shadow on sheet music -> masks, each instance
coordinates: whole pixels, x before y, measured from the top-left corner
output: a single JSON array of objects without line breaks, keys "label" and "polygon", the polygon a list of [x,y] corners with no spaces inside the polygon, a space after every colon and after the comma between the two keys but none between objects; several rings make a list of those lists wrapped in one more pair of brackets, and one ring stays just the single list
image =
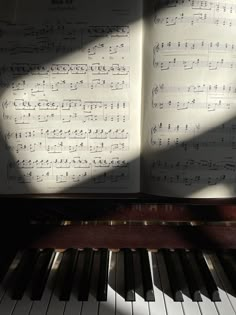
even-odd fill
[{"label": "shadow on sheet music", "polygon": [[[224,141],[218,137],[219,129],[224,129],[227,135],[233,134],[233,126],[236,126],[236,118],[234,117],[223,124],[196,136],[192,139],[158,150],[158,154],[153,153],[146,158],[152,160],[153,167],[163,168],[167,181],[179,182],[185,185],[186,196],[191,195],[198,190],[202,190],[208,185],[214,185],[221,183],[228,189],[232,191],[236,190],[235,178],[226,175],[235,172],[236,165],[226,155],[225,160],[221,158],[217,165],[212,165],[209,156],[213,154],[222,158],[222,152],[227,152],[227,146],[236,146],[233,139],[227,136],[228,140]],[[73,50],[80,50],[85,46],[89,55],[100,49],[92,45],[94,37],[87,37],[83,39],[83,43],[79,42],[73,41],[73,34],[68,33],[68,39],[70,44],[64,43],[59,44],[62,38],[59,33],[65,30],[62,24],[58,30],[58,46],[56,50],[46,42],[44,47],[35,42],[32,48],[24,44],[24,38],[18,37],[15,40],[16,45],[8,51],[6,46],[6,51],[1,58],[0,62],[2,68],[18,55],[22,53],[30,57],[32,63],[36,65],[43,65],[58,58],[71,51],[71,42],[73,42]],[[1,246],[4,248],[14,245],[16,239],[21,232],[20,226],[30,221],[32,213],[32,209],[22,216],[22,212],[25,201],[6,199],[8,203],[2,206],[2,211]],[[130,171],[138,162],[138,157],[120,167],[115,167],[106,172],[90,178],[81,184],[80,180],[74,180],[72,185],[59,193],[63,195],[71,194],[79,189],[86,189],[86,185],[93,183],[94,187],[98,184],[104,183],[106,185],[118,181],[122,184],[122,180],[126,180],[131,173]],[[11,152],[11,150],[6,150],[6,155],[3,160],[8,161],[8,166],[5,171],[10,173],[8,177],[10,182],[12,178],[10,172],[14,168],[14,174],[13,179],[21,182],[22,190],[26,195],[32,193],[32,183],[22,180],[23,176],[21,170],[18,166],[16,158]],[[172,177],[173,166],[178,168],[180,175],[188,169],[198,174],[189,179],[179,176]],[[61,219],[64,213],[60,213],[60,199],[53,205],[54,209],[46,215],[46,219],[50,218],[55,219],[56,214]],[[164,163],[172,156],[178,161],[183,160],[182,157],[188,153],[188,160],[182,165],[168,165]],[[0,143],[1,147],[8,147],[7,138],[2,129],[0,136]],[[202,239],[207,239],[209,244],[212,244],[212,248],[216,247],[215,241],[208,235],[202,235]],[[38,41],[43,38],[45,33],[51,32],[46,26],[41,30],[42,34],[38,34]],[[44,202],[39,201],[38,205],[45,205],[49,210],[53,202],[49,200],[42,201]],[[132,22],[122,12],[120,18],[124,24]],[[99,211],[88,214],[95,220],[99,220]],[[112,201],[107,201],[107,209],[108,213],[113,211]],[[153,171],[153,179],[158,187],[160,180]],[[0,97],[5,94],[4,84],[2,82]],[[201,156],[198,154],[200,146],[205,148],[205,154],[201,149]],[[17,77],[18,82],[22,76],[20,68]],[[206,175],[207,170],[207,175],[201,180],[200,175],[202,171]],[[43,210],[38,207],[39,215],[43,216]],[[189,239],[189,235],[182,234],[180,237]],[[35,17],[38,22],[39,16],[35,10]],[[219,176],[211,176],[217,170]],[[192,239],[193,248],[197,240]],[[11,230],[10,232],[8,222],[11,222]],[[6,242],[8,233],[12,234]],[[96,40],[100,35],[102,39],[102,34],[96,35]],[[157,280],[156,284],[159,288],[160,284]],[[174,193],[170,190],[170,197]],[[164,4],[159,6],[159,8],[164,7]],[[147,17],[151,12],[146,12]],[[7,82],[8,87],[12,82]],[[102,23],[97,20],[98,25]],[[27,240],[29,245],[31,240]],[[168,1],[169,5],[172,1]],[[197,185],[193,184],[197,181]],[[63,206],[66,204],[62,202]]]}]

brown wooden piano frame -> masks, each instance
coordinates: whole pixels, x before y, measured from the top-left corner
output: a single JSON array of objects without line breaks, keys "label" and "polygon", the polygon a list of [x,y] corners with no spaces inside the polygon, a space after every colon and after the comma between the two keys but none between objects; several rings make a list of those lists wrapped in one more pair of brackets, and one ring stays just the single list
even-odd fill
[{"label": "brown wooden piano frame", "polygon": [[20,248],[32,247],[43,248],[113,248],[147,248],[151,249],[166,248],[236,248],[236,199],[190,199],[160,198],[147,195],[111,195],[98,195],[53,195],[1,196],[1,217],[0,242],[2,247],[9,246]]}]

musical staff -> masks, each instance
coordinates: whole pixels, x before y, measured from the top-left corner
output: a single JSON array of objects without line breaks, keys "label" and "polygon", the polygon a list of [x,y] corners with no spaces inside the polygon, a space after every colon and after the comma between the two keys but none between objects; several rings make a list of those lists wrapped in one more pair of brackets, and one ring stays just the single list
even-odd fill
[{"label": "musical staff", "polygon": [[[54,183],[58,185],[65,183],[81,183],[83,189],[83,181],[86,186],[93,187],[97,185],[110,183],[115,184],[119,184],[120,181],[123,182],[127,181],[129,177],[129,165],[127,161],[115,157],[110,159],[104,159],[101,157],[97,157],[90,161],[77,158],[73,159],[35,160],[18,160],[14,163],[8,163],[7,167],[8,179],[10,181],[15,181],[21,184],[39,182],[37,183],[50,182]],[[18,170],[21,170],[21,176],[18,175]]]},{"label": "musical staff", "polygon": [[[196,151],[217,149],[232,150],[236,150],[236,137],[235,132],[236,128],[236,124],[223,124],[211,130],[207,130],[207,132],[202,128],[200,124],[192,125],[194,124],[173,125],[169,124],[165,125],[161,123],[152,127],[151,126],[150,139],[150,145],[154,148],[178,148],[186,152],[190,150],[194,150]],[[204,137],[199,136],[205,131]],[[192,137],[189,139],[190,135]]]},{"label": "musical staff", "polygon": [[130,134],[124,129],[111,130],[111,129],[107,130],[101,129],[74,129],[76,130],[71,129],[67,130],[63,129],[54,129],[50,130],[40,129],[41,130],[33,129],[28,130],[22,130],[20,131],[3,133],[4,137],[6,141],[11,139],[22,140],[27,138],[40,139],[75,139],[73,140],[80,139],[114,139],[112,140],[128,139]]},{"label": "musical staff", "polygon": [[[154,23],[163,25],[168,27],[175,26],[179,24],[187,24],[190,26],[194,26],[200,24],[215,25],[221,27],[225,27],[230,28],[236,26],[236,23],[234,17],[236,10],[235,4],[233,2],[209,1],[205,1],[195,0],[191,1],[187,0],[175,1],[164,0],[160,1],[157,1],[154,7],[155,14],[154,15]],[[167,9],[165,14],[160,14],[160,10],[163,6]]]},{"label": "musical staff", "polygon": [[79,75],[77,74],[86,75],[89,73],[92,75],[110,75],[114,76],[118,75],[125,76],[129,75],[129,66],[117,64],[107,65],[102,64],[98,63],[86,64],[88,63],[82,64],[69,64],[53,63],[49,65],[45,65],[24,63],[17,63],[7,66],[3,66],[0,68],[1,74],[5,73],[10,72],[12,76],[25,75],[41,75],[47,77],[51,75]]},{"label": "musical staff", "polygon": [[195,83],[194,85],[178,86],[167,86],[161,83],[153,86],[152,92],[152,108],[156,110],[160,110],[162,111],[166,110],[187,111],[193,110],[200,111],[212,112],[212,113],[220,111],[222,112],[229,111],[236,111],[236,103],[234,100],[236,92],[236,85],[216,84],[201,84]]},{"label": "musical staff", "polygon": [[192,109],[201,110],[205,109],[209,112],[214,112],[219,110],[223,111],[225,110],[236,109],[236,102],[222,102],[221,100],[217,101],[212,101],[204,102],[196,101],[196,99],[192,99],[192,100],[184,102],[182,101],[176,101],[172,100],[164,101],[157,102],[159,101],[153,101],[152,106],[154,108],[162,110],[172,110],[174,109],[179,111],[184,110]]},{"label": "musical staff", "polygon": [[195,25],[199,24],[214,25],[231,28],[236,26],[236,22],[235,19],[227,18],[211,17],[209,16],[205,13],[193,13],[193,15],[187,16],[185,16],[184,13],[181,14],[177,16],[159,18],[158,16],[154,19],[155,24],[162,24],[166,26],[174,26],[181,23],[182,24],[186,24],[194,26]]},{"label": "musical staff", "polygon": [[236,49],[236,45],[234,43],[220,42],[214,42],[201,39],[193,40],[189,39],[182,42],[158,42],[153,48],[153,66],[163,71],[169,70],[172,68],[181,68],[185,70],[203,69],[206,68],[211,71],[218,70],[226,69],[228,70],[235,69],[236,65],[235,61],[234,61]]},{"label": "musical staff", "polygon": [[189,39],[182,42],[164,42],[158,43],[154,46],[153,50],[157,53],[161,52],[162,54],[166,53],[170,54],[172,53],[176,56],[177,54],[181,54],[185,52],[189,54],[193,53],[194,54],[200,53],[204,53],[208,54],[209,52],[214,53],[236,53],[236,45],[232,43],[222,43],[218,41],[216,42],[208,41],[199,39],[193,40]]},{"label": "musical staff", "polygon": [[42,129],[40,130],[28,130],[17,132],[9,132],[4,135],[7,145],[7,150],[17,153],[26,152],[46,152],[52,154],[64,153],[85,152],[89,154],[101,152],[108,152],[110,153],[122,151],[129,151],[130,147],[130,141],[128,132],[124,130],[108,130],[100,129],[91,130],[93,129],[85,130],[70,130],[59,129],[47,130]]},{"label": "musical staff", "polygon": [[12,90],[12,94],[15,95],[20,92],[21,94],[22,90],[26,95],[27,92],[34,96],[40,93],[44,96],[48,93],[53,92],[57,92],[65,90],[75,91],[89,89],[93,90],[94,89],[109,89],[113,91],[127,89],[130,87],[129,83],[125,80],[119,80],[93,79],[90,81],[83,81],[85,80],[75,81],[60,80],[52,83],[46,82],[46,80],[39,82],[34,83],[28,79],[28,80],[23,79],[17,82],[10,83],[4,83],[0,82],[0,88],[8,88]]},{"label": "musical staff", "polygon": [[[225,60],[225,59],[221,57],[213,58],[216,60],[208,60],[208,56],[199,57],[197,56],[192,56],[190,55],[184,59],[183,56],[179,57],[178,55],[174,57],[173,56],[163,57],[163,58],[158,55],[154,54],[153,63],[154,68],[158,68],[162,71],[166,71],[175,68],[180,68],[187,71],[197,69],[205,69],[213,71],[216,70],[220,70],[224,69],[228,70],[235,69],[236,67],[236,62],[232,60]],[[163,59],[167,59],[168,60],[163,60]],[[180,60],[177,59],[179,58]]]},{"label": "musical staff", "polygon": [[187,159],[179,161],[164,161],[156,159],[152,164],[153,169],[157,168],[161,170],[170,170],[174,168],[178,171],[186,171],[184,170],[193,171],[199,171],[197,172],[206,171],[227,171],[231,172],[232,171],[236,172],[236,165],[235,161],[231,159],[219,160],[206,159],[202,160]]},{"label": "musical staff", "polygon": [[150,172],[150,180],[156,183],[175,184],[187,186],[201,185],[208,186],[215,186],[221,183],[233,184],[236,179],[235,170],[236,172],[236,165],[233,159],[228,158],[223,160],[203,159],[185,159],[173,161],[168,161],[158,160],[153,161]]},{"label": "musical staff", "polygon": [[[52,92],[57,92],[61,90],[69,90],[73,91],[81,89],[106,89],[117,90],[128,89],[130,85],[130,72],[128,66],[122,66],[118,64],[107,65],[95,64],[87,65],[89,64],[53,64],[49,66],[45,66],[25,64],[16,64],[14,65],[2,67],[2,73],[0,77],[0,88],[6,88],[11,89],[15,96],[19,92],[29,93],[33,95],[40,93],[46,94]],[[12,80],[9,79],[9,75],[12,76]],[[57,79],[52,80],[53,76]],[[24,75],[24,79],[20,78]]]},{"label": "musical staff", "polygon": [[61,101],[50,101],[47,99],[43,99],[35,101],[29,101],[22,99],[17,99],[13,100],[5,100],[0,103],[3,109],[13,108],[16,110],[31,110],[29,111],[36,110],[67,110],[67,111],[73,109],[79,110],[84,113],[93,113],[99,110],[103,112],[110,110],[114,112],[116,110],[120,112],[121,110],[125,110],[129,111],[129,103],[125,101],[106,101],[108,102],[102,101],[83,101],[80,99],[65,99]]},{"label": "musical staff", "polygon": [[71,99],[60,101],[51,101],[45,100],[31,101],[27,101],[23,99],[16,99],[11,101],[5,100],[2,103],[3,110],[2,115],[3,120],[8,121],[12,121],[16,124],[29,125],[33,122],[42,123],[49,122],[54,122],[61,121],[63,124],[77,121],[83,123],[96,121],[100,121],[109,123],[112,122],[124,123],[130,120],[130,107],[128,102],[123,101],[110,101],[106,102],[100,101],[84,101],[77,99]]},{"label": "musical staff", "polygon": [[236,84],[221,84],[207,83],[205,84],[201,82],[194,82],[194,84],[179,85],[173,86],[161,83],[157,84],[155,84],[152,90],[152,95],[157,95],[163,93],[185,93],[202,94],[206,93],[209,95],[222,96],[224,95],[228,97],[233,97],[236,93]]},{"label": "musical staff", "polygon": [[[127,25],[86,25],[86,22],[70,21],[63,21],[63,24],[60,20],[55,23],[48,22],[42,25],[38,24],[37,25],[13,24],[0,21],[1,36],[3,45],[0,46],[0,54],[8,54],[15,56],[37,54],[49,54],[57,55],[63,53],[71,53],[77,50],[81,50],[86,46],[87,55],[89,59],[93,59],[94,57],[103,59],[106,58],[111,59],[118,54],[123,59],[127,58],[130,50],[130,27]],[[17,38],[21,37],[23,41],[20,44]]]},{"label": "musical staff", "polygon": [[155,6],[155,12],[156,10],[157,12],[160,7],[164,6],[167,8],[174,8],[178,7],[185,8],[190,8],[194,10],[211,11],[218,12],[216,13],[221,13],[232,14],[236,12],[236,6],[234,2],[218,1],[211,1],[191,0],[193,1],[185,0],[177,0],[173,2],[174,1],[168,0],[157,0]]},{"label": "musical staff", "polygon": [[[168,124],[164,125],[161,121],[159,124],[152,127],[151,128],[151,133],[152,135],[156,135],[166,133],[185,133],[196,134],[200,132],[201,132],[201,127],[200,123],[196,124],[197,125],[191,124],[186,124],[180,125],[182,124],[177,124],[171,125],[173,124]],[[219,129],[224,129],[224,124],[223,127]],[[227,129],[228,131],[228,128]]]},{"label": "musical staff", "polygon": [[176,175],[172,176],[164,175],[163,176],[159,175],[155,176],[156,175],[151,175],[151,180],[156,183],[169,184],[181,184],[185,186],[189,186],[198,185],[201,187],[202,185],[207,186],[214,186],[221,183],[233,184],[235,181],[235,176],[230,176],[226,177],[224,174],[220,176],[208,176],[210,177],[205,176],[193,175],[195,176],[183,175]]}]

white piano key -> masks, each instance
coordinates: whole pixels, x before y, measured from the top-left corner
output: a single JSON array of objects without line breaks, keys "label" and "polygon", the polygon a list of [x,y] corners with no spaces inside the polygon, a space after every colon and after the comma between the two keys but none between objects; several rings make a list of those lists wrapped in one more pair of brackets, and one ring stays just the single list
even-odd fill
[{"label": "white piano key", "polygon": [[201,291],[202,302],[200,302],[198,303],[202,314],[207,315],[219,315],[215,306],[214,302],[211,301],[207,295],[207,293],[205,289],[203,289],[202,293]]},{"label": "white piano key", "polygon": [[14,310],[15,306],[17,302],[16,300],[12,300],[9,294],[9,292],[5,292],[7,293],[5,294],[0,305],[0,314],[9,315],[11,315]]},{"label": "white piano key", "polygon": [[94,255],[92,271],[90,287],[90,291],[88,299],[89,300],[82,303],[81,315],[89,315],[94,314],[94,315],[98,313],[98,307],[99,303],[96,298],[98,276],[99,268],[99,260],[100,256],[98,256],[98,252],[95,252]]},{"label": "white piano key", "polygon": [[184,314],[197,315],[201,315],[200,307],[199,306],[198,302],[193,302],[192,299],[188,296],[190,296],[189,292],[185,289],[183,291],[184,302],[182,302],[183,310],[184,310]]},{"label": "white piano key", "polygon": [[133,302],[133,314],[138,315],[149,315],[149,303],[144,300],[143,286],[142,283],[142,275],[140,258],[138,252],[136,252],[138,251],[134,252],[134,266],[135,284],[136,300],[137,301]]},{"label": "white piano key", "polygon": [[124,282],[124,255],[122,251],[121,251],[117,253],[116,266],[116,315],[133,315],[132,311],[133,307],[132,302],[125,301]]},{"label": "white piano key", "polygon": [[223,290],[222,289],[222,284],[217,274],[212,261],[211,259],[212,255],[213,254],[205,252],[204,255],[206,261],[209,269],[215,281],[218,288],[221,300],[221,302],[215,302],[216,307],[218,311],[220,314],[235,315],[234,309],[233,308],[231,304],[225,291]]},{"label": "white piano key", "polygon": [[116,296],[115,289],[115,270],[116,254],[110,251],[109,254],[109,267],[108,282],[107,297],[107,301],[103,301],[99,303],[99,310],[98,314],[101,315],[115,315],[116,310],[115,305],[115,294]]},{"label": "white piano key", "polygon": [[218,258],[215,254],[212,254],[211,256],[211,260],[217,273],[218,277],[219,277],[225,291],[235,313],[236,315],[236,300],[235,293],[226,275]]},{"label": "white piano key", "polygon": [[206,297],[207,293],[205,289],[202,292],[201,296],[202,298],[202,302],[199,302],[199,306],[202,313],[202,314],[207,315],[218,315],[218,313],[214,303],[210,300],[208,296],[207,295]]},{"label": "white piano key", "polygon": [[147,302],[138,294],[136,294],[136,301],[131,303],[133,304],[133,314],[136,315],[150,315],[149,308],[149,302]]},{"label": "white piano key", "polygon": [[95,297],[90,293],[88,299],[88,301],[82,302],[82,304],[81,315],[85,315],[96,314],[98,313],[98,303]]},{"label": "white piano key", "polygon": [[12,315],[22,315],[29,314],[33,303],[28,294],[28,292],[26,292],[23,296],[21,300],[17,301],[16,306],[15,304],[14,312],[13,310]]},{"label": "white piano key", "polygon": [[151,272],[153,284],[155,298],[155,302],[151,302],[149,303],[150,315],[154,315],[158,314],[163,315],[168,315],[166,309],[163,292],[161,287],[161,283],[156,258],[156,254],[154,253],[149,252],[149,260],[151,268]]},{"label": "white piano key", "polygon": [[56,280],[56,277],[59,265],[62,258],[62,253],[57,252],[54,258],[54,259],[45,288],[41,300],[37,301],[34,301],[29,315],[42,315],[47,314],[47,310],[49,305],[52,294]]},{"label": "white piano key", "polygon": [[[160,278],[163,291],[164,299],[168,315],[184,315],[183,308],[181,302],[176,302],[173,300],[170,286],[167,272],[163,256],[161,252],[158,252],[156,255],[157,259],[157,263],[160,274]],[[188,314],[187,314],[185,315],[190,315]]]},{"label": "white piano key", "polygon": [[76,315],[80,314],[82,306],[82,301],[79,301],[78,298],[78,286],[79,276],[82,272],[84,260],[84,253],[81,251],[79,254],[79,255],[76,268],[75,277],[73,283],[72,291],[71,293],[70,300],[67,302],[66,303],[65,310],[63,315]]}]

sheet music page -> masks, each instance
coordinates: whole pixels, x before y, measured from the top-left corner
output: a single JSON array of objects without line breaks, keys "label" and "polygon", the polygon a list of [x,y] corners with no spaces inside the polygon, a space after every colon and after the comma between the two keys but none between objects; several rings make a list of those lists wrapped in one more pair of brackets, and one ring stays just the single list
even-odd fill
[{"label": "sheet music page", "polygon": [[141,79],[142,65],[142,0],[98,0],[47,0],[41,1],[19,0],[15,2],[14,11],[11,6],[6,10],[5,19],[0,13],[0,109],[1,113],[0,170],[0,194],[19,193],[45,193],[110,192],[123,193],[140,191],[140,160]]},{"label": "sheet music page", "polygon": [[145,27],[145,41],[143,87],[143,138],[142,142],[143,182],[143,191],[153,194],[176,197],[189,197],[214,198],[235,197],[236,193],[236,116],[236,41],[235,37],[236,23],[236,3],[232,0],[223,1],[173,0],[149,1],[149,10],[153,13],[147,17]]}]

